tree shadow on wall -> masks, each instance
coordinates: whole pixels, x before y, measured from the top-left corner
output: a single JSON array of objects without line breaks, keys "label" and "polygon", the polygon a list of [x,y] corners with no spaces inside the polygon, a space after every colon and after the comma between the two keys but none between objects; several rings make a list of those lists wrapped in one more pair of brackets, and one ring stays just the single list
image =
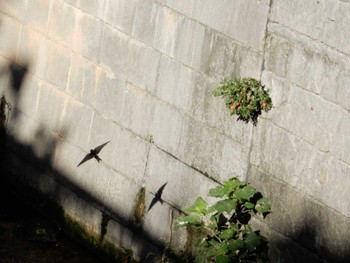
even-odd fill
[{"label": "tree shadow on wall", "polygon": [[[21,143],[12,132],[6,129],[7,124],[11,121],[11,127],[15,127],[21,113],[17,106],[24,88],[23,82],[30,64],[20,65],[10,62],[7,68],[0,70],[2,75],[8,74],[11,80],[6,91],[12,99],[10,103],[4,95],[0,113],[1,120],[0,133],[0,174],[1,184],[5,185],[25,200],[29,200],[37,209],[64,229],[72,230],[72,226],[80,231],[69,231],[69,235],[74,233],[78,239],[85,240],[89,247],[93,249],[94,242],[98,241],[103,247],[95,248],[95,252],[103,257],[108,258],[106,251],[114,258],[119,255],[124,260],[130,258],[127,251],[113,251],[113,245],[106,240],[109,224],[113,221],[123,229],[119,233],[118,240],[129,239],[131,234],[132,239],[137,241],[139,254],[147,262],[153,262],[154,255],[160,256],[166,248],[166,244],[144,230],[131,218],[118,211],[114,210],[106,205],[100,200],[70,180],[70,176],[54,168],[53,161],[55,149],[65,135],[56,136],[46,130],[46,126],[38,126],[30,144]],[[101,212],[99,237],[93,240],[83,228],[71,222],[67,222],[67,218],[63,209],[56,201],[64,198],[72,200],[72,207],[77,206],[74,202],[86,204]],[[40,153],[38,156],[38,145],[40,145]]]},{"label": "tree shadow on wall", "polygon": [[[283,236],[280,234],[275,234],[269,239],[270,247],[270,256],[272,262],[287,263],[295,262],[300,263],[324,263],[328,262],[345,263],[350,262],[350,228],[344,229],[340,226],[349,224],[344,223],[344,217],[340,215],[336,215],[321,211],[317,208],[304,211],[305,217],[298,226],[296,231],[291,232],[288,237]],[[328,225],[324,225],[326,221]]]}]

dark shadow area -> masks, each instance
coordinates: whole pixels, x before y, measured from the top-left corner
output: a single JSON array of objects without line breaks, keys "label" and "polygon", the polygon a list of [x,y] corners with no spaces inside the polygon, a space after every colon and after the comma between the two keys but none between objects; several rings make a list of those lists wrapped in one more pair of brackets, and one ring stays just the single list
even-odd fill
[{"label": "dark shadow area", "polygon": [[0,184],[0,262],[5,263],[18,263],[22,262],[29,263],[42,263],[46,262],[59,263],[69,262],[76,263],[86,262],[87,263],[99,263],[103,261],[85,247],[80,245],[65,234],[53,223],[48,218],[44,216],[8,189],[6,185]]},{"label": "dark shadow area", "polygon": [[[54,136],[42,126],[37,129],[33,141],[33,145],[24,144],[18,141],[10,130],[6,128],[10,117],[11,127],[15,126],[20,111],[16,106],[20,100],[23,86],[29,64],[20,66],[10,63],[9,67],[1,72],[1,74],[10,74],[11,80],[6,92],[11,95],[12,101],[8,101],[6,96],[3,96],[0,112],[1,121],[0,132],[0,173],[1,185],[10,191],[17,194],[22,200],[26,200],[36,209],[67,234],[80,241],[96,254],[108,262],[115,262],[116,252],[110,253],[113,249],[113,244],[105,245],[105,237],[107,233],[107,227],[112,219],[131,232],[132,238],[136,240],[141,251],[139,253],[145,262],[154,262],[155,257],[159,257],[166,248],[166,244],[156,238],[150,233],[145,232],[135,220],[109,208],[98,199],[71,181],[67,175],[53,167],[53,157],[55,149],[64,135]],[[63,193],[67,193],[67,189],[71,194],[88,203],[101,212],[101,233],[98,239],[105,247],[96,245],[96,241],[89,239],[86,233],[77,234],[72,231],[72,223],[67,222],[63,208],[56,202]],[[132,262],[131,258],[129,254],[121,254],[120,262]],[[156,200],[161,202],[161,195],[166,183],[157,191]],[[42,154],[38,158],[34,145],[40,145]],[[176,256],[170,256],[174,261],[184,262]],[[97,154],[106,144],[97,147]]]},{"label": "dark shadow area", "polygon": [[[333,245],[332,243],[324,244],[325,242],[320,234],[322,231],[322,227],[320,223],[319,218],[311,216],[304,220],[298,231],[294,233],[287,238],[283,237],[276,237],[270,240],[271,254],[272,258],[278,258],[278,261],[272,260],[272,262],[286,262],[314,263],[323,262],[346,263],[350,262],[350,228],[342,230],[348,235],[348,239],[340,243],[339,240],[334,240]],[[333,251],[330,251],[328,246],[333,247]],[[333,224],[337,222],[335,219],[334,222],[330,221]],[[337,249],[336,253],[335,253],[335,247],[339,248]]]},{"label": "dark shadow area", "polygon": [[153,206],[158,202],[161,202],[159,203],[163,204],[163,199],[162,201],[161,196],[165,187],[167,184],[167,182],[161,186],[157,191],[155,194],[155,196],[152,200],[149,206],[148,211],[150,211]]}]

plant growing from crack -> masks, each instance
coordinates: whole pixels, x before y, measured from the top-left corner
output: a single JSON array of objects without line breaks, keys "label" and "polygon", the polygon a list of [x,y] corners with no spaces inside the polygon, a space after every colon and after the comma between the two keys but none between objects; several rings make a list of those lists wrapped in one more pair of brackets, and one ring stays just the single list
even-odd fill
[{"label": "plant growing from crack", "polygon": [[208,196],[219,198],[220,200],[210,206],[204,199],[198,197],[194,204],[184,209],[189,215],[178,218],[177,222],[177,226],[182,227],[189,226],[199,231],[200,235],[195,245],[195,262],[217,262],[221,263],[236,262],[264,262],[268,260],[267,254],[268,250],[267,242],[266,238],[261,235],[259,231],[253,231],[249,223],[252,216],[257,214],[265,218],[270,212],[270,206],[268,198],[265,197],[253,187],[235,178],[232,178],[216,188],[210,189]]},{"label": "plant growing from crack", "polygon": [[238,120],[242,120],[246,122],[252,121],[255,126],[262,111],[268,112],[273,106],[271,98],[268,92],[265,88],[261,83],[261,82],[253,78],[237,78],[233,80],[224,79],[221,83],[219,87],[215,88],[212,92],[214,96],[222,96],[225,100],[226,106],[230,111],[232,116],[234,114],[238,115]]}]

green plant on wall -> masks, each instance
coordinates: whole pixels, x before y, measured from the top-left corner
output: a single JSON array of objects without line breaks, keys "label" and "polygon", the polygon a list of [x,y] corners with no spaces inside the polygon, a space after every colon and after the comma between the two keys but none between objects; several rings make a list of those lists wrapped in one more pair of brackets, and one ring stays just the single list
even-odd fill
[{"label": "green plant on wall", "polygon": [[212,92],[214,96],[222,96],[225,100],[226,106],[230,111],[232,115],[234,114],[238,115],[238,119],[247,122],[252,121],[256,126],[259,115],[261,115],[262,111],[268,112],[272,107],[272,102],[268,92],[261,83],[261,82],[255,79],[251,78],[237,78],[233,80],[224,79],[221,83],[219,87],[215,88]]},{"label": "green plant on wall", "polygon": [[224,184],[210,190],[208,195],[213,197],[221,199],[209,207],[204,199],[198,197],[194,204],[184,209],[189,215],[178,218],[177,222],[177,226],[181,227],[190,226],[199,231],[200,235],[195,245],[195,262],[216,262],[220,263],[237,262],[265,262],[269,259],[267,255],[268,249],[266,238],[261,235],[259,231],[253,231],[249,223],[251,217],[255,214],[261,215],[264,219],[270,212],[270,206],[268,198],[265,197],[253,187],[235,178],[233,178],[223,183]]}]

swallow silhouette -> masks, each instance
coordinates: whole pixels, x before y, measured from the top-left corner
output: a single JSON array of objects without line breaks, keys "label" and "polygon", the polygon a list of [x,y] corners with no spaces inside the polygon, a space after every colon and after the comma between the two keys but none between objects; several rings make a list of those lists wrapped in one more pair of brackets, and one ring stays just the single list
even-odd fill
[{"label": "swallow silhouette", "polygon": [[155,196],[152,200],[148,209],[149,212],[151,208],[158,202],[163,203],[163,200],[161,198],[162,193],[164,189],[167,184],[168,183],[166,183],[162,185],[155,194]]},{"label": "swallow silhouette", "polygon": [[85,162],[93,158],[95,158],[99,163],[101,160],[101,159],[98,155],[98,154],[104,146],[110,142],[110,141],[107,142],[101,145],[96,147],[96,148],[90,150],[90,153],[85,156],[82,160],[77,166],[77,167],[84,163]]}]

